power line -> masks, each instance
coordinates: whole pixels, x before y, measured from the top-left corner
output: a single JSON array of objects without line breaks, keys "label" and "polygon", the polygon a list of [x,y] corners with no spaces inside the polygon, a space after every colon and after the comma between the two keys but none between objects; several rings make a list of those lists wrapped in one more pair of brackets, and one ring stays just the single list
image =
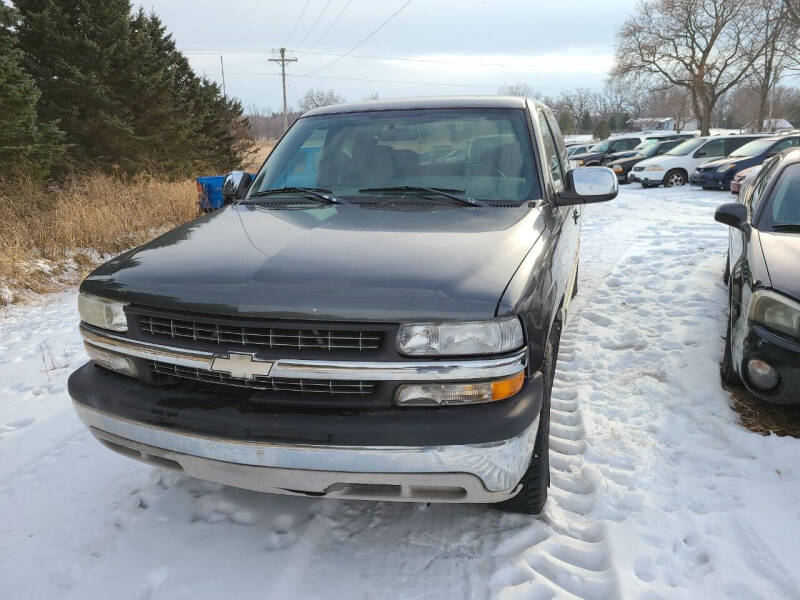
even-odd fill
[{"label": "power line", "polygon": [[320,42],[327,34],[333,27],[351,4],[353,0],[348,0],[344,6],[331,23],[309,49],[309,51],[316,47]]},{"label": "power line", "polygon": [[302,10],[294,24],[283,45],[286,46],[297,28],[308,7],[310,0],[306,0],[306,2]]},{"label": "power line", "polygon": [[366,42],[398,15],[401,11],[409,5],[414,0],[407,0],[390,16],[366,36],[357,43],[344,54],[334,59],[334,60],[320,68],[305,74],[306,75],[310,75],[318,73],[326,69],[340,61]]},{"label": "power line", "polygon": [[[370,56],[362,55],[357,55],[326,52],[317,52],[309,50],[305,50],[293,49],[292,51],[298,54],[308,55],[331,56],[344,58],[368,60],[394,61],[454,65],[464,65],[513,68],[524,68],[524,65],[516,64],[485,62],[476,62],[473,60],[452,60],[403,57]],[[249,50],[181,50],[185,54],[211,54],[215,55],[224,54],[262,54],[263,50]]]},{"label": "power line", "polygon": [[296,46],[301,47],[305,41],[313,31],[331,3],[333,0],[328,0],[319,14],[306,34]]}]

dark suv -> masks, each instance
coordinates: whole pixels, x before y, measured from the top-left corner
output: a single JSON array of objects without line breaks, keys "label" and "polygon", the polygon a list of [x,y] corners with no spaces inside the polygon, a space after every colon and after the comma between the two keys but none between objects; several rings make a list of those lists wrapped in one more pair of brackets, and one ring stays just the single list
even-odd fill
[{"label": "dark suv", "polygon": [[616,153],[632,150],[644,141],[644,136],[626,136],[615,138],[609,138],[598,143],[591,147],[587,152],[580,154],[575,154],[569,157],[579,166],[599,166],[610,160],[610,156]]},{"label": "dark suv", "polygon": [[180,227],[97,268],[80,286],[81,329],[91,361],[70,375],[69,389],[79,416],[103,444],[126,455],[205,479],[255,490],[300,495],[406,501],[487,502],[510,510],[538,513],[545,503],[548,483],[549,402],[560,331],[576,289],[582,204],[611,199],[617,194],[617,180],[608,168],[569,169],[561,134],[549,108],[532,100],[499,97],[381,101],[325,107],[307,113],[287,131],[255,177],[231,173],[223,186],[229,206]]}]

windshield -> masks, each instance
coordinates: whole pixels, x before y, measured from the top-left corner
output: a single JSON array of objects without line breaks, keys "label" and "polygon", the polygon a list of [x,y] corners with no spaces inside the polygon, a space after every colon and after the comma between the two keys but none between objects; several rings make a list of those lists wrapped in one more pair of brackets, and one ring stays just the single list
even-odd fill
[{"label": "windshield", "polygon": [[800,164],[793,164],[786,167],[781,175],[769,202],[764,208],[759,224],[759,229],[767,229],[784,230],[791,233],[800,233]]},{"label": "windshield", "polygon": [[314,116],[299,119],[277,146],[257,176],[251,189],[251,195],[277,188],[302,187],[330,190],[336,197],[374,196],[376,192],[366,189],[405,186],[422,186],[460,192],[473,199],[521,202],[541,198],[524,110],[515,109],[426,109],[421,110],[361,112]]},{"label": "windshield", "polygon": [[644,156],[647,157],[652,157],[658,152],[660,148],[660,143],[651,144],[639,152]]},{"label": "windshield", "polygon": [[640,151],[655,145],[661,141],[657,139],[647,139],[636,146],[634,149]]},{"label": "windshield", "polygon": [[610,142],[606,140],[590,147],[588,152],[607,152]]},{"label": "windshield", "polygon": [[666,155],[677,156],[681,156],[689,154],[707,142],[709,138],[694,138],[681,143],[669,151],[665,153]]},{"label": "windshield", "polygon": [[775,144],[775,140],[759,139],[761,140],[755,140],[745,144],[730,154],[730,156],[737,157],[750,157],[757,156],[767,151],[771,146]]}]

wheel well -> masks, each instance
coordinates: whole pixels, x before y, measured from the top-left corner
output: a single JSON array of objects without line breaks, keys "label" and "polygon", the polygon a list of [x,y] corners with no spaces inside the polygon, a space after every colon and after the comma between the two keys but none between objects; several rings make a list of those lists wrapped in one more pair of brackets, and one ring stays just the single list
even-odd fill
[{"label": "wheel well", "polygon": [[676,171],[680,172],[683,176],[684,180],[688,182],[688,172],[685,168],[681,167],[676,167],[667,171],[664,178],[666,179],[667,176],[671,173]]}]

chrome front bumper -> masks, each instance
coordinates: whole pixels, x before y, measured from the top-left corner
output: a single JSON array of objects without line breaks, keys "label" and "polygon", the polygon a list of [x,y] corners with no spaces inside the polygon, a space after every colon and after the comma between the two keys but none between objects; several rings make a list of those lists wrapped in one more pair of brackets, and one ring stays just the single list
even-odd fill
[{"label": "chrome front bumper", "polygon": [[529,465],[539,424],[538,416],[519,436],[503,441],[483,444],[412,447],[368,447],[272,444],[202,437],[132,421],[74,402],[77,413],[96,438],[113,450],[155,465],[179,470],[190,476],[250,490],[285,494],[377,500],[486,503],[507,500],[518,492],[519,482]]}]

